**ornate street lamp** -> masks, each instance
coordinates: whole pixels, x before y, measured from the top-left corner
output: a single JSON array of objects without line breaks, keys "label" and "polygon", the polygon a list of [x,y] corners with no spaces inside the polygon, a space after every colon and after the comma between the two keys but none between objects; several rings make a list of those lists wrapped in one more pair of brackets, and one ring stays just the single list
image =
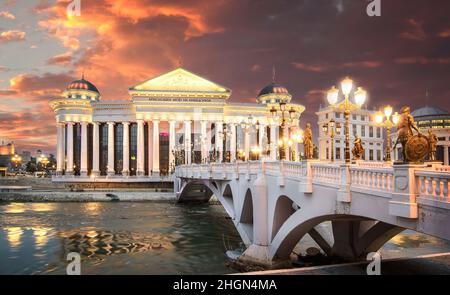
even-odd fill
[{"label": "ornate street lamp", "polygon": [[337,109],[343,110],[344,112],[345,123],[344,127],[345,137],[345,162],[350,164],[350,145],[349,124],[349,120],[351,111],[358,109],[365,103],[367,97],[367,93],[362,87],[358,87],[354,94],[354,103],[350,101],[349,97],[353,88],[353,80],[347,77],[341,82],[341,89],[345,99],[338,103],[339,97],[339,90],[334,86],[328,91],[327,96],[328,103],[332,106]]},{"label": "ornate street lamp", "polygon": [[331,154],[331,162],[335,161],[334,160],[334,141],[335,133],[340,134],[341,128],[339,123],[336,123],[334,119],[331,119],[329,122],[324,124],[323,127],[323,131],[325,134],[330,136],[331,142],[331,148],[330,146]]},{"label": "ornate street lamp", "polygon": [[[297,113],[297,111],[292,107],[288,110],[286,110],[287,104],[284,102],[280,102],[279,106],[281,117],[281,123],[279,129],[280,134],[278,143],[279,149],[280,160],[286,160],[286,148],[291,147],[294,143],[291,138],[291,127],[290,125],[287,137],[285,134],[285,129],[287,124],[291,125],[295,118]],[[274,120],[278,117],[278,111],[273,105],[269,112]],[[286,117],[286,111],[289,114]]]},{"label": "ornate street lamp", "polygon": [[17,169],[20,165],[22,161],[22,159],[19,155],[15,154],[11,159],[11,160],[14,164],[15,169]]},{"label": "ornate street lamp", "polygon": [[[375,123],[383,128],[386,128],[386,135],[387,139],[386,146],[386,161],[389,162],[391,161],[391,128],[395,126],[398,121],[399,116],[397,112],[393,115],[392,116],[393,111],[392,107],[388,105],[384,109],[384,113],[380,112],[375,115]],[[392,122],[391,119],[391,115],[392,117]]]}]

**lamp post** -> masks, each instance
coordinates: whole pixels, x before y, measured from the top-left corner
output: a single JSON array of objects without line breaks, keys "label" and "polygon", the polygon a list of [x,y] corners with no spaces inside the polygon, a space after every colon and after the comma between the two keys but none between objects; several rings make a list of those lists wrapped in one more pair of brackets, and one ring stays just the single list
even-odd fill
[{"label": "lamp post", "polygon": [[341,81],[341,90],[344,97],[342,101],[338,103],[339,97],[339,90],[334,86],[328,91],[327,95],[327,99],[329,104],[337,109],[343,110],[344,114],[345,122],[344,128],[345,136],[345,161],[347,164],[350,163],[350,145],[349,124],[349,120],[351,111],[361,108],[365,101],[367,97],[367,93],[362,87],[358,87],[354,94],[354,103],[350,101],[350,95],[353,88],[353,80],[347,77]]},{"label": "lamp post", "polygon": [[[382,127],[386,128],[386,135],[387,139],[386,146],[386,161],[389,162],[391,161],[391,128],[395,126],[398,121],[399,116],[397,112],[393,115],[392,116],[393,110],[392,106],[387,105],[389,106],[384,107],[384,112],[380,112],[375,115],[375,120],[376,124]],[[392,117],[392,122],[391,119],[391,115]]]},{"label": "lamp post", "polygon": [[15,169],[17,169],[21,163],[22,162],[22,158],[19,155],[15,154],[11,159],[11,160],[14,164]]},{"label": "lamp post", "polygon": [[[289,132],[288,136],[285,136],[285,129],[288,123],[291,125],[295,118],[297,111],[293,107],[287,111],[286,108],[287,106],[285,102],[279,103],[279,108],[281,116],[280,133],[278,144],[279,148],[280,160],[286,160],[286,148],[292,146],[293,142],[290,137],[291,137],[290,126],[289,126]],[[275,119],[278,115],[278,110],[273,106],[270,111],[272,118]],[[290,115],[286,118],[286,112]]]},{"label": "lamp post", "polygon": [[323,131],[325,134],[330,136],[331,140],[331,148],[330,146],[331,152],[331,162],[335,161],[334,160],[334,138],[336,133],[340,135],[341,129],[340,123],[336,123],[334,119],[331,119],[329,122],[324,124],[323,127]]},{"label": "lamp post", "polygon": [[41,163],[42,166],[44,170],[46,169],[49,162],[48,158],[43,154],[40,154],[42,155],[38,158],[38,162]]}]

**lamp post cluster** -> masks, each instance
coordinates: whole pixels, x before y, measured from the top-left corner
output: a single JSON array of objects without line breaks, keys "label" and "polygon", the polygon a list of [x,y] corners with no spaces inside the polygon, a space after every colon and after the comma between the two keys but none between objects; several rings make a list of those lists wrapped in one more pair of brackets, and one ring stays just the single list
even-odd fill
[{"label": "lamp post cluster", "polygon": [[334,86],[328,91],[327,96],[328,103],[335,108],[343,111],[345,120],[344,130],[345,136],[345,163],[349,164],[351,160],[350,159],[350,140],[349,127],[350,113],[354,110],[360,109],[365,102],[367,97],[367,93],[362,87],[358,87],[353,94],[353,98],[354,102],[350,102],[350,95],[354,87],[354,81],[347,76],[345,79],[341,81],[341,91],[344,97],[342,101],[338,103],[340,91]]},{"label": "lamp post cluster", "polygon": [[[292,129],[294,126],[294,121],[298,112],[292,107],[287,111],[287,104],[284,102],[279,103],[279,104],[279,110],[274,106],[270,109],[270,113],[273,120],[276,120],[281,117],[279,128],[279,138],[278,142],[279,154],[280,160],[286,160],[286,149],[291,148],[294,142],[301,142],[302,138],[301,131],[294,135],[292,135]],[[291,157],[295,159],[296,155],[292,157],[291,153]]]},{"label": "lamp post cluster", "polygon": [[324,124],[323,127],[323,132],[328,135],[330,136],[331,140],[331,148],[330,146],[331,153],[330,157],[332,162],[334,161],[334,140],[335,134],[340,134],[341,132],[341,127],[340,123],[336,123],[334,119],[331,119],[329,122]]},{"label": "lamp post cluster", "polygon": [[16,154],[11,158],[12,163],[14,164],[14,168],[17,169],[18,169],[22,162],[22,157]]},{"label": "lamp post cluster", "polygon": [[[383,112],[378,112],[375,116],[375,123],[383,128],[386,128],[386,156],[385,160],[388,162],[392,161],[391,160],[391,128],[395,126],[398,122],[399,118],[399,114],[398,113],[392,114],[393,112],[393,108],[389,105],[385,107],[384,108]],[[392,116],[392,120],[391,122],[391,118]]]}]

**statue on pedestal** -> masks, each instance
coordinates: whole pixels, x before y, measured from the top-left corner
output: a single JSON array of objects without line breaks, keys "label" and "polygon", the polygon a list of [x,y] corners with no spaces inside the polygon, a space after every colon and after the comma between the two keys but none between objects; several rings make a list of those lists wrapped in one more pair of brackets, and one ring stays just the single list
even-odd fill
[{"label": "statue on pedestal", "polygon": [[[425,157],[429,152],[429,143],[427,137],[421,134],[419,130],[414,121],[414,118],[411,116],[409,107],[403,107],[397,123],[398,137],[396,142],[393,149],[395,149],[399,142],[402,146],[402,154],[404,163],[413,162],[422,162]],[[413,129],[417,131],[417,135],[414,136]]]},{"label": "statue on pedestal", "polygon": [[306,160],[307,159],[313,159],[313,151],[314,147],[313,143],[312,132],[310,123],[307,123],[306,128],[303,135],[304,152]]},{"label": "statue on pedestal", "polygon": [[430,161],[436,161],[436,155],[438,138],[437,137],[433,132],[432,129],[429,129],[428,132],[428,139],[430,151],[429,158]]},{"label": "statue on pedestal", "polygon": [[365,150],[364,149],[362,143],[362,141],[360,137],[356,136],[354,142],[354,146],[352,150],[353,159],[356,160],[361,160],[362,155],[363,155]]}]

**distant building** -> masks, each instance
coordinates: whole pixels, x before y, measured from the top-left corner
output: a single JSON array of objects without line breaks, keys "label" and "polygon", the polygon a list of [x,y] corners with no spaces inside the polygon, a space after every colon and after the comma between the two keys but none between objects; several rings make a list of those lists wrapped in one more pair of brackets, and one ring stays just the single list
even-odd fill
[{"label": "distant building", "polygon": [[[438,138],[436,158],[438,161],[442,161],[445,165],[449,165],[449,157],[450,135],[450,114],[449,112],[438,107],[433,107],[425,106],[427,107],[420,108],[412,112],[411,115],[413,116],[419,130],[426,135],[427,135],[429,129],[433,129],[432,130]],[[401,160],[401,147],[399,144],[394,153],[394,160]],[[393,143],[397,138],[397,132],[394,130],[392,137]]]},{"label": "distant building", "polygon": [[15,147],[13,142],[9,142],[7,144],[5,141],[1,141],[0,148],[0,155],[3,156],[9,156],[14,155],[15,151]]},{"label": "distant building", "polygon": [[22,161],[22,163],[26,164],[27,163],[31,161],[32,155],[31,157],[31,152],[27,151],[22,151],[21,155]]},{"label": "distant building", "polygon": [[6,143],[3,139],[0,143],[0,175],[3,176],[5,175],[7,170],[10,165],[11,161],[11,156],[14,155],[15,150],[14,143],[12,142]]},{"label": "distant building", "polygon": [[[354,110],[350,115],[350,126],[349,130],[350,134],[350,151],[353,147],[353,143],[356,135],[362,139],[363,145],[365,150],[365,154],[363,154],[363,159],[369,161],[383,161],[383,145],[384,141],[383,132],[383,128],[377,126],[373,119],[376,112],[365,109]],[[323,129],[324,125],[334,119],[336,123],[341,125],[341,134],[335,134],[334,141],[334,151],[333,156],[334,160],[339,161],[345,160],[345,143],[344,126],[345,122],[343,112],[334,110],[331,106],[324,108],[320,108],[316,114],[318,118],[319,135],[318,139],[319,147],[319,160],[331,160],[331,140],[330,133],[326,134]]]}]

